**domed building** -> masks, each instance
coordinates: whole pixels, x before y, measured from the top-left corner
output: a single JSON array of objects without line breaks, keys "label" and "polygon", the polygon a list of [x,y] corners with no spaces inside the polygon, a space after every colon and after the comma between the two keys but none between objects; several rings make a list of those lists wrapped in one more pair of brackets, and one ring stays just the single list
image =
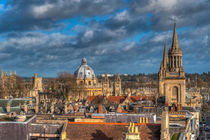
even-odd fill
[{"label": "domed building", "polygon": [[87,61],[86,58],[83,58],[81,64],[77,70],[76,70],[74,74],[75,74],[76,78],[76,83],[79,85],[84,86],[84,90],[87,94],[89,96],[93,96],[102,95],[102,88],[101,84],[98,83],[97,79],[93,70],[91,67],[87,65]]},{"label": "domed building", "polygon": [[90,66],[87,65],[87,61],[86,58],[83,58],[81,64],[77,70],[75,71],[75,75],[77,79],[77,84],[83,85],[81,84],[92,86],[90,85],[95,85],[97,84],[97,80],[95,74],[93,70]]}]

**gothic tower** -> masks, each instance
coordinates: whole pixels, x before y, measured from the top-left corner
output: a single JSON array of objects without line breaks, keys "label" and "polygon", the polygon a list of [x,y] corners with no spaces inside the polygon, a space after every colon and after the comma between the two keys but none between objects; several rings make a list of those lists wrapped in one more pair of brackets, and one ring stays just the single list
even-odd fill
[{"label": "gothic tower", "polygon": [[114,92],[115,96],[121,96],[121,81],[119,73],[118,72],[114,83]]},{"label": "gothic tower", "polygon": [[111,94],[111,90],[110,85],[111,87],[110,81],[107,74],[106,72],[104,78],[102,82],[102,86],[103,94],[107,96],[109,96]]},{"label": "gothic tower", "polygon": [[159,96],[165,96],[165,104],[170,106],[174,105],[179,108],[180,106],[184,106],[185,104],[185,86],[186,88],[185,81],[185,75],[184,70],[182,64],[182,49],[180,48],[179,47],[176,29],[176,24],[174,24],[174,30],[172,44],[171,48],[170,48],[168,54],[167,51],[166,41],[164,47],[163,60],[162,60],[159,72]]}]

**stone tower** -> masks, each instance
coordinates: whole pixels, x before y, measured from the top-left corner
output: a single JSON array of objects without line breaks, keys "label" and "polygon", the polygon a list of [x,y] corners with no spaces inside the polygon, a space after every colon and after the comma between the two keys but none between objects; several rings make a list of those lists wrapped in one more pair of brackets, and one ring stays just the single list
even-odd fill
[{"label": "stone tower", "polygon": [[177,36],[176,28],[176,24],[174,24],[174,30],[172,44],[171,48],[170,48],[168,54],[167,51],[166,41],[164,47],[163,59],[161,62],[161,64],[159,72],[159,96],[165,96],[165,104],[169,106],[175,105],[178,108],[185,105],[185,86],[186,88],[185,79],[185,75],[184,70],[182,64],[182,49],[180,48],[179,47]]},{"label": "stone tower", "polygon": [[107,96],[109,96],[110,95],[112,90],[111,87],[111,83],[109,82],[111,82],[108,77],[108,75],[106,72],[104,78],[102,82],[102,86],[103,94]]},{"label": "stone tower", "polygon": [[170,140],[169,125],[169,120],[168,111],[166,108],[166,110],[162,112],[161,123],[161,140]]},{"label": "stone tower", "polygon": [[41,93],[43,91],[42,84],[42,77],[38,77],[36,73],[35,72],[33,79],[33,89],[35,90],[39,90]]},{"label": "stone tower", "polygon": [[118,72],[114,83],[114,92],[115,96],[121,96],[122,95],[121,92],[121,81],[119,73]]}]

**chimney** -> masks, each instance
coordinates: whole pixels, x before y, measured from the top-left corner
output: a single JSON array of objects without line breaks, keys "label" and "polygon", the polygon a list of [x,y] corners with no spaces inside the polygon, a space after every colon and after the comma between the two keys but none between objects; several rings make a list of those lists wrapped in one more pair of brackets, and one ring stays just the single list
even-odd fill
[{"label": "chimney", "polygon": [[64,107],[64,113],[67,114],[68,113],[67,102],[66,100]]},{"label": "chimney", "polygon": [[103,113],[103,108],[102,104],[99,104],[98,111],[98,113]]},{"label": "chimney", "polygon": [[8,101],[7,108],[6,109],[9,114],[10,111],[10,103]]},{"label": "chimney", "polygon": [[32,99],[33,98],[29,98],[29,104],[32,105],[33,104]]},{"label": "chimney", "polygon": [[35,107],[35,112],[38,113],[39,111],[39,105],[37,101]]},{"label": "chimney", "polygon": [[182,106],[183,105],[179,104],[177,106],[177,111],[182,111]]},{"label": "chimney", "polygon": [[24,112],[27,113],[28,112],[27,101],[25,101],[24,104]]},{"label": "chimney", "polygon": [[54,113],[54,102],[52,102],[51,105],[50,109],[52,114]]},{"label": "chimney", "polygon": [[75,112],[79,111],[78,110],[78,104],[76,102],[75,107]]}]

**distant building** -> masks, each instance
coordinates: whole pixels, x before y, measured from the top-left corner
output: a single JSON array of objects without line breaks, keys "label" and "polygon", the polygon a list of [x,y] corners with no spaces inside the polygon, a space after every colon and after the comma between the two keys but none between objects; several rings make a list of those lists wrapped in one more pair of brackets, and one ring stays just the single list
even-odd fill
[{"label": "distant building", "polygon": [[77,85],[80,85],[80,88],[84,89],[83,92],[89,96],[106,95],[113,95],[117,96],[122,94],[121,83],[121,81],[119,73],[117,75],[115,79],[114,83],[109,80],[108,75],[109,74],[105,74],[103,79],[101,83],[99,82],[95,74],[93,69],[89,66],[88,67],[86,58],[83,58],[81,64],[77,70],[75,71],[76,81]]},{"label": "distant building", "polygon": [[82,87],[80,88],[84,88],[84,92],[88,94],[89,96],[100,95],[102,94],[102,86],[99,84],[97,79],[93,70],[90,66],[87,65],[87,61],[86,58],[83,58],[81,64],[77,70],[76,70],[74,74],[75,74],[76,78],[76,83]]},{"label": "distant building", "polygon": [[9,76],[7,72],[4,73],[2,68],[1,70],[0,81],[0,82],[1,90],[1,94],[0,96],[3,98],[9,98],[11,96],[9,92],[9,88],[11,88],[15,85],[16,81],[16,70],[13,74],[11,70]]}]

